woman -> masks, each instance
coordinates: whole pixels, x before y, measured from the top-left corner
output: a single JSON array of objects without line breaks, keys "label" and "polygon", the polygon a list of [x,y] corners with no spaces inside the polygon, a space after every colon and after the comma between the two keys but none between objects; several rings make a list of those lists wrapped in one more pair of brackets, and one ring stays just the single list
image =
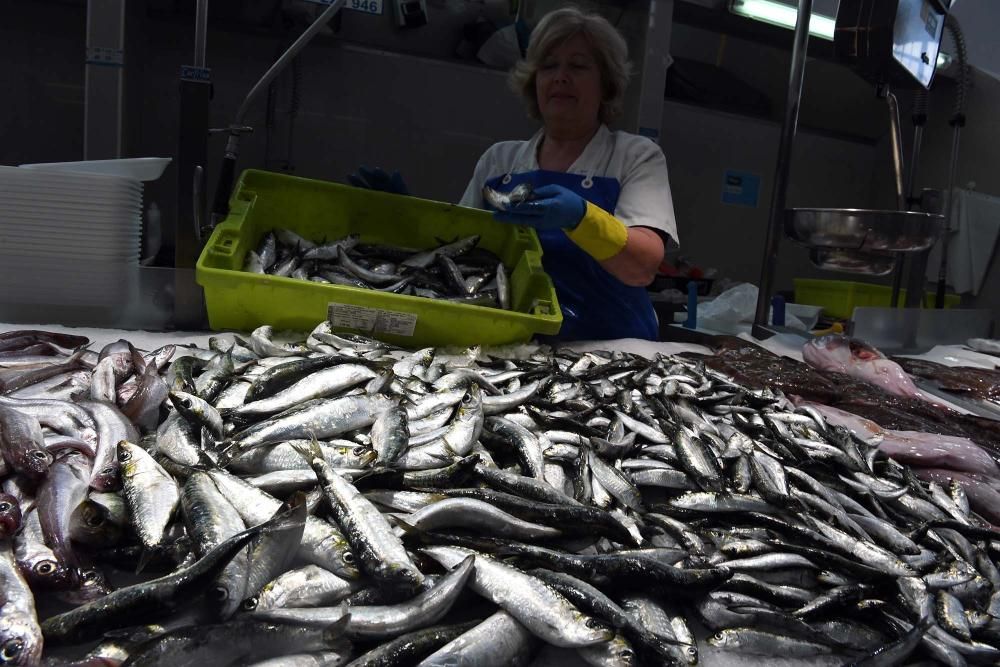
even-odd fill
[{"label": "woman", "polygon": [[511,71],[511,86],[525,98],[530,114],[544,125],[529,141],[508,141],[493,145],[481,157],[460,204],[488,209],[482,195],[484,185],[505,193],[523,182],[534,187],[534,198],[507,211],[496,211],[494,217],[503,222],[534,226],[543,246],[543,266],[554,282],[564,318],[559,339],[659,338],[657,321],[646,289],[663,258],[666,237],[678,239],[665,158],[657,144],[644,137],[609,130],[606,124],[620,115],[629,75],[626,42],[614,27],[601,16],[566,7],[547,14],[533,30],[525,58]]}]

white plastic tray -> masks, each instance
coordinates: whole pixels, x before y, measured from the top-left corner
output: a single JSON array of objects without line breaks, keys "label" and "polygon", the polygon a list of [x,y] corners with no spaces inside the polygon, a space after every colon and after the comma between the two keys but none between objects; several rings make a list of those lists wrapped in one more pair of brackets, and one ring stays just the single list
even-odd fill
[{"label": "white plastic tray", "polygon": [[154,181],[160,177],[172,158],[160,158],[148,157],[139,158],[87,161],[21,164],[19,168],[76,172],[114,176],[141,181]]}]

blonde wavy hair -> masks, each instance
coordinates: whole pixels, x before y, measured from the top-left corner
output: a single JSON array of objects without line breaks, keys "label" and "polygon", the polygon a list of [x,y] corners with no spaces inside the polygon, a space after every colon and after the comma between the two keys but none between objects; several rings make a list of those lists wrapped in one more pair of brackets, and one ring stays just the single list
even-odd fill
[{"label": "blonde wavy hair", "polygon": [[602,16],[596,13],[586,13],[575,7],[566,7],[547,13],[532,32],[525,57],[516,63],[510,73],[508,81],[512,90],[523,98],[530,116],[537,119],[541,116],[536,94],[536,75],[543,61],[555,47],[578,34],[584,35],[594,51],[601,74],[602,85],[604,89],[599,115],[601,122],[608,123],[620,117],[624,108],[624,98],[631,72],[626,41],[614,26]]}]

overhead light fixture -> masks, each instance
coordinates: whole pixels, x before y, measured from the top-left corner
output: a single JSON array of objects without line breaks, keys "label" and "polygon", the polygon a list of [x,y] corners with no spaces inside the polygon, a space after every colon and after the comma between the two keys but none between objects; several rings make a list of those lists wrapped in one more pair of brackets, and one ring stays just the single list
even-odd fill
[{"label": "overhead light fixture", "polygon": [[[732,0],[728,0],[730,13],[784,28],[794,29],[798,13],[798,9],[793,0]],[[811,36],[833,41],[836,22],[836,18],[813,12],[810,19],[809,32]],[[950,54],[940,51],[937,57],[936,68],[940,70],[946,69],[950,66],[954,59]]]},{"label": "overhead light fixture", "polygon": [[[797,7],[790,6],[774,0],[730,0],[730,11],[734,14],[778,26],[794,29],[798,13]],[[809,32],[811,36],[833,41],[836,19],[813,12],[810,19]]]}]

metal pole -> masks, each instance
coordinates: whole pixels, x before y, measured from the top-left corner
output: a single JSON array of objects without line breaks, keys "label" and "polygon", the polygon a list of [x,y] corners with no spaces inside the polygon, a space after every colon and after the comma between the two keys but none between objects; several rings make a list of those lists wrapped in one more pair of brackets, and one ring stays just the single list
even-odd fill
[{"label": "metal pole", "polygon": [[915,177],[918,161],[921,153],[923,132],[924,128],[922,125],[918,125],[914,128],[913,147],[911,157],[911,165],[907,180],[907,187],[908,203],[915,198],[915,194],[914,190],[916,178]]},{"label": "metal pole", "polygon": [[[889,109],[891,146],[894,175],[894,181],[897,199],[897,209],[901,211],[907,210],[902,144],[898,100],[886,85],[880,89],[880,94],[884,95]],[[897,308],[901,289],[904,260],[902,254],[897,254],[893,274],[891,297],[891,308]]]},{"label": "metal pole", "polygon": [[208,12],[208,0],[198,0],[196,8],[195,31],[195,45],[193,65],[201,68],[205,67],[206,59],[207,32]]},{"label": "metal pole", "polygon": [[898,102],[896,96],[886,88],[885,95],[890,115],[891,145],[894,173],[894,178],[897,200],[897,208],[901,211],[907,211],[904,173],[903,156]]},{"label": "metal pole", "polygon": [[[907,180],[908,210],[912,202],[916,202],[916,177],[922,146],[924,127],[927,121],[927,90],[920,90],[915,99],[913,115],[914,130],[912,155]],[[915,253],[909,262],[909,273],[907,281],[907,296],[903,307],[910,308],[920,307],[923,301],[926,270],[929,250],[919,253]]]},{"label": "metal pole", "polygon": [[84,130],[82,159],[89,160],[119,158],[123,156],[124,89],[126,0],[87,0],[86,55],[84,74]]},{"label": "metal pole", "polygon": [[204,166],[207,162],[212,84],[211,71],[207,66],[207,48],[208,0],[197,0],[194,28],[193,64],[181,66],[179,89],[179,124],[177,158],[178,207],[174,233],[174,304],[173,325],[185,329],[204,328],[206,320],[203,291],[195,282],[194,271],[198,257],[202,249],[202,222],[207,210],[204,199]]},{"label": "metal pole", "polygon": [[628,92],[626,103],[627,109],[626,121],[630,130],[650,138],[654,141],[659,141],[664,107],[663,87],[670,60],[671,34],[673,25],[673,16],[674,0],[649,0],[644,24],[645,32],[641,35],[644,45],[641,58],[637,58],[637,65],[641,68],[635,77],[637,85],[633,84]]},{"label": "metal pole", "polygon": [[272,82],[337,12],[345,4],[345,0],[334,0],[327,8],[296,40],[267,71],[254,86],[243,101],[236,114],[234,125],[241,126],[249,108],[259,95],[265,91]]},{"label": "metal pole", "polygon": [[211,224],[213,227],[227,215],[229,210],[228,201],[232,190],[235,173],[235,166],[239,151],[239,142],[241,133],[249,130],[242,124],[250,106],[308,43],[345,4],[345,0],[334,0],[325,10],[296,40],[265,73],[248,94],[240,106],[233,122],[230,126],[224,157],[220,172],[214,200]]},{"label": "metal pole", "polygon": [[785,209],[788,179],[790,174],[792,146],[797,127],[809,34],[812,0],[799,0],[785,110],[774,180],[769,221],[766,237],[753,332],[758,339],[770,335],[763,329],[767,324],[781,232]]},{"label": "metal pole", "polygon": [[935,309],[943,309],[947,280],[947,267],[951,228],[953,221],[955,183],[957,176],[957,167],[961,128],[961,123],[954,123],[952,150],[950,161],[948,190],[945,199],[944,213],[946,222],[944,233],[941,240],[941,255],[938,274],[938,279],[935,297]]}]

